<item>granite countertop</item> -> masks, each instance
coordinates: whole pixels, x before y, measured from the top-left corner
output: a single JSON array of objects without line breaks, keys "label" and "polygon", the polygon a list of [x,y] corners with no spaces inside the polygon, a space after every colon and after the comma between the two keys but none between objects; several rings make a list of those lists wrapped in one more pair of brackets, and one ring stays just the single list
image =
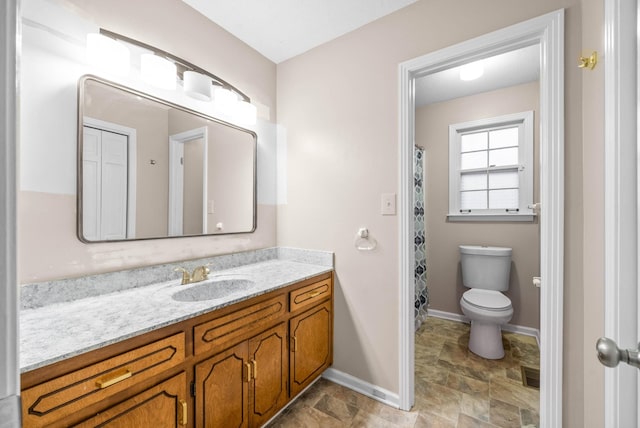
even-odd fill
[{"label": "granite countertop", "polygon": [[248,299],[333,270],[332,266],[289,260],[275,259],[245,265],[223,270],[217,270],[209,275],[209,281],[234,280],[249,280],[253,282],[250,287],[213,300],[186,302],[175,301],[172,297],[174,293],[203,283],[180,285],[179,279],[63,302],[55,303],[40,307],[23,309],[20,313],[20,365],[22,373],[92,350],[117,342]]}]

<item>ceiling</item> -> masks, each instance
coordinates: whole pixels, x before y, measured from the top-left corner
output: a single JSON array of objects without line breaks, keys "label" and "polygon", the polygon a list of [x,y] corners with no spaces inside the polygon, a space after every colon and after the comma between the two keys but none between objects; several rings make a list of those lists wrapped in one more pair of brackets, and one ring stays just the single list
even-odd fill
[{"label": "ceiling", "polygon": [[187,4],[277,64],[327,42],[415,2],[416,0],[182,0]]},{"label": "ceiling", "polygon": [[435,73],[416,79],[416,107],[421,107],[425,105],[444,101],[461,97],[535,81],[539,79],[540,69],[540,48],[538,44],[491,57],[481,60],[484,67],[484,74],[478,79],[471,81],[462,81],[459,76],[461,67],[456,67]]}]

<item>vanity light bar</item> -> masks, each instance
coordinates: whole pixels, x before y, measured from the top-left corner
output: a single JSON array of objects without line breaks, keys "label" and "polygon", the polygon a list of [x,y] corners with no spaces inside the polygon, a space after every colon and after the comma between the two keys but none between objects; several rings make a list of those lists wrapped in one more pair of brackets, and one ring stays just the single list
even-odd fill
[{"label": "vanity light bar", "polygon": [[177,74],[184,81],[184,71],[193,71],[201,74],[207,76],[212,79],[214,85],[216,85],[231,91],[238,95],[245,102],[250,103],[251,101],[249,97],[241,91],[221,78],[189,62],[160,49],[136,40],[113,32],[102,28],[100,28],[100,34],[113,39],[137,46],[150,51],[156,55],[167,59],[174,63],[177,68]]}]

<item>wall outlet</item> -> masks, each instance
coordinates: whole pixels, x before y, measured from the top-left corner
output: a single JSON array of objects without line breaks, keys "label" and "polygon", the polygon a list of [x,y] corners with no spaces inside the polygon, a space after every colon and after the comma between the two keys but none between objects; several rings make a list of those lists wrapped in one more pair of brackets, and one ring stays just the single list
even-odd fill
[{"label": "wall outlet", "polygon": [[207,204],[207,210],[208,214],[214,214],[214,200],[209,200]]}]

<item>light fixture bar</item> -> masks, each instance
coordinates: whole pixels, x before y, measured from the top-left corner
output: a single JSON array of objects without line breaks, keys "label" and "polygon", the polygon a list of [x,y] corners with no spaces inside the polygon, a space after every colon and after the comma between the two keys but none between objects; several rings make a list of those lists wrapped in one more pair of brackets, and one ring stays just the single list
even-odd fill
[{"label": "light fixture bar", "polygon": [[157,55],[164,57],[174,62],[178,69],[178,73],[181,77],[185,71],[194,71],[210,77],[214,83],[237,94],[245,101],[249,103],[251,101],[249,97],[241,91],[221,78],[189,62],[167,52],[152,46],[136,40],[113,32],[100,27],[100,34],[133,45],[135,45],[150,51]]}]

